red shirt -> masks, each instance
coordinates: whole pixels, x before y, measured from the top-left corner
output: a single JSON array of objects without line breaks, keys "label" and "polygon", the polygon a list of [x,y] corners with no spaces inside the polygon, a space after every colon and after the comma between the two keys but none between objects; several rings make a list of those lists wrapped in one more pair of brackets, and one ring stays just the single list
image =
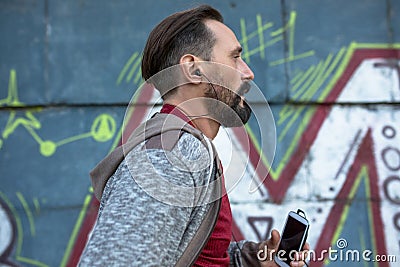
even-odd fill
[{"label": "red shirt", "polygon": [[[222,176],[223,188],[223,194],[220,211],[218,217],[215,227],[207,243],[203,249],[197,260],[193,266],[200,267],[204,266],[211,267],[229,266],[229,255],[227,251],[231,240],[232,226],[232,216],[229,199],[224,185],[224,176]],[[168,104],[164,104],[161,110],[161,113],[173,114],[179,117],[187,122],[195,128],[194,124],[190,120],[184,113],[174,106]]]},{"label": "red shirt", "polygon": [[[232,216],[229,199],[226,191],[225,186],[223,186],[223,194],[220,211],[218,217],[215,227],[207,243],[194,265],[194,266],[199,267],[214,267],[229,266],[230,260],[228,252],[228,248],[231,240],[232,228]],[[224,184],[224,176],[222,178],[223,184]]]}]

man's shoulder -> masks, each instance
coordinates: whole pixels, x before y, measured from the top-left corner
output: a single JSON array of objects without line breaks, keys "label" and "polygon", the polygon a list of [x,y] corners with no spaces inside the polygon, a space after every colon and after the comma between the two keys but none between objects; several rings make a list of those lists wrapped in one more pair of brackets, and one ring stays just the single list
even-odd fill
[{"label": "man's shoulder", "polygon": [[183,133],[182,133],[177,144],[173,149],[173,152],[178,153],[176,154],[181,155],[188,160],[201,160],[199,159],[205,160],[207,157],[209,160],[210,154],[210,147],[207,146],[207,141],[202,141],[200,140],[196,137],[189,133],[185,132]]},{"label": "man's shoulder", "polygon": [[156,136],[146,140],[139,144],[125,155],[125,163],[134,164],[132,165],[145,167],[144,162],[149,162],[158,166],[167,165],[185,165],[188,167],[202,165],[206,164],[208,167],[213,157],[213,152],[211,146],[210,141],[206,139],[202,140],[188,132],[183,131],[175,133],[176,142],[172,148],[166,149],[167,145],[162,142],[169,142],[172,140],[166,140],[162,135]]},{"label": "man's shoulder", "polygon": [[[193,186],[192,182],[195,184],[203,184],[208,182],[203,179],[208,180],[209,176],[213,171],[214,164],[213,159],[212,149],[207,147],[206,144],[191,134],[183,131],[179,136],[176,145],[170,150],[165,150],[162,148],[151,147],[153,148],[146,147],[146,141],[141,143],[126,155],[122,165],[128,168],[120,168],[119,176],[124,172],[129,172],[129,175],[144,176],[150,173],[160,175],[166,179],[170,180],[178,179],[184,179],[181,177],[186,177],[185,180],[191,184],[186,186]],[[193,181],[189,181],[188,177],[192,177]],[[170,177],[175,177],[174,179]]]}]

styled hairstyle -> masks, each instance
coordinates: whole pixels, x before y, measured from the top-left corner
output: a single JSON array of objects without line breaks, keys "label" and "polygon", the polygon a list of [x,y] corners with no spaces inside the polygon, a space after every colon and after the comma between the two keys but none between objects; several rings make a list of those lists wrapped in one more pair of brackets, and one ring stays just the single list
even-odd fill
[{"label": "styled hairstyle", "polygon": [[152,31],[149,36],[143,52],[142,63],[141,67],[142,71],[142,77],[146,80],[160,71],[166,68],[170,67],[179,63],[181,57],[186,54],[192,54],[206,61],[211,60],[212,54],[212,49],[216,41],[213,33],[204,23],[205,20],[216,20],[223,23],[223,17],[217,10],[207,5],[201,5],[201,6],[191,9],[172,14],[159,23]]}]

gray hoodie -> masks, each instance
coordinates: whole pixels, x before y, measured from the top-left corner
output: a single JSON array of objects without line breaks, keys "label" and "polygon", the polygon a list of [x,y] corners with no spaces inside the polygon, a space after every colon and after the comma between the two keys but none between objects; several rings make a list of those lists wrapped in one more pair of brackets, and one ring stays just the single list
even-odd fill
[{"label": "gray hoodie", "polygon": [[[197,130],[174,115],[158,114],[134,131],[126,145],[119,147],[99,164],[91,173],[93,186],[96,197],[101,201],[97,220],[81,257],[79,266],[188,266],[194,262],[209,238],[217,219],[219,210],[221,186],[220,172],[215,167],[219,161],[212,143]],[[250,266],[246,262],[255,260],[258,244],[242,241],[230,243],[229,252],[232,266]]]}]

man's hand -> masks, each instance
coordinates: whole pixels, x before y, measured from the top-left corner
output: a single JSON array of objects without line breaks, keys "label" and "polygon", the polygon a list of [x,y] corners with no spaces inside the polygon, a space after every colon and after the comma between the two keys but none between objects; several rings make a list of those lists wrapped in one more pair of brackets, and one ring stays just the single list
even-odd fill
[{"label": "man's hand", "polygon": [[[274,257],[278,249],[280,238],[280,233],[276,230],[271,230],[271,238],[261,243],[259,249],[263,252],[258,254],[259,260],[264,260],[260,262],[262,267],[280,267],[274,262]],[[305,260],[307,256],[309,248],[309,244],[307,243],[303,246],[303,250],[295,254],[295,260],[290,263],[290,266],[294,267],[301,266],[305,266]]]}]

